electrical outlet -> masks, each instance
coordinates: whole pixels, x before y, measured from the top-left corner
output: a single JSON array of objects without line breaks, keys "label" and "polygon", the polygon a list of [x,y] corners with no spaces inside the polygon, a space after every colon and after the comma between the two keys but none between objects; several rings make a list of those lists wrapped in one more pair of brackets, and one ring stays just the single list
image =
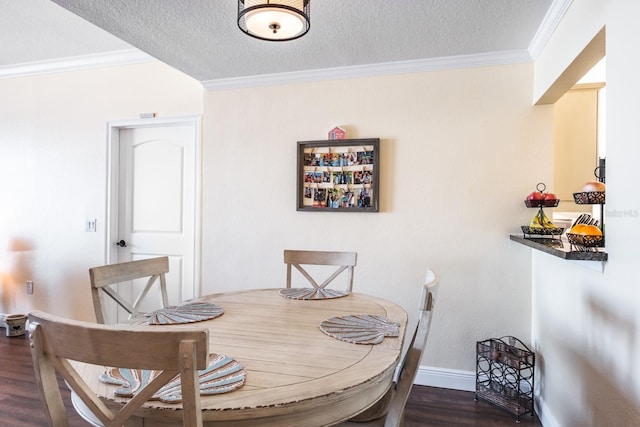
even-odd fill
[{"label": "electrical outlet", "polygon": [[27,294],[33,294],[33,281],[27,281],[26,284],[27,288],[26,289]]},{"label": "electrical outlet", "polygon": [[86,228],[85,228],[87,232],[96,232],[97,228],[97,219],[88,219],[86,223]]}]

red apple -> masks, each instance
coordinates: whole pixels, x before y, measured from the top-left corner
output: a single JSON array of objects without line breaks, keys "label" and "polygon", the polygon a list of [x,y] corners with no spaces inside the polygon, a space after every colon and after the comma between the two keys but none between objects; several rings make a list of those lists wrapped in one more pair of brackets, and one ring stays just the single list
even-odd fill
[{"label": "red apple", "polygon": [[537,201],[539,201],[544,200],[544,196],[542,192],[536,191],[534,191],[527,196],[526,200]]},{"label": "red apple", "polygon": [[557,198],[555,194],[553,193],[544,193],[544,205],[548,207],[555,207],[557,202]]}]

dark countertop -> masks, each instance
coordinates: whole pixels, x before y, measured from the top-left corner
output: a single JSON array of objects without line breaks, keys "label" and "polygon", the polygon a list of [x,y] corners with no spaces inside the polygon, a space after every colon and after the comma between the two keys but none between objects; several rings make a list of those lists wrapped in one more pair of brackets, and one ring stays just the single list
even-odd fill
[{"label": "dark countertop", "polygon": [[511,240],[541,251],[558,257],[563,259],[572,260],[599,261],[607,261],[608,255],[603,248],[597,248],[597,251],[581,251],[571,250],[571,246],[565,237],[559,238],[526,238],[522,235],[510,235]]}]

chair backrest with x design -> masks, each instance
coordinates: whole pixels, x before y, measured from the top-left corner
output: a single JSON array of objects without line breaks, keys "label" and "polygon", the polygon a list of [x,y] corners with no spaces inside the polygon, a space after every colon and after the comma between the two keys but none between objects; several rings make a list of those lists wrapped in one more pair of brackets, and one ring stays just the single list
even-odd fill
[{"label": "chair backrest with x design", "polygon": [[[167,288],[165,274],[169,272],[169,264],[168,257],[159,257],[94,267],[89,269],[94,309],[98,323],[105,323],[105,313],[100,293],[103,293],[111,298],[121,307],[129,313],[129,318],[138,317],[144,315],[140,310],[141,305],[153,285],[158,281],[162,300],[162,307],[157,308],[164,308],[169,305],[168,301]],[[148,278],[147,283],[132,303],[123,294],[116,289],[116,285],[132,285],[132,280]]]},{"label": "chair backrest with x design", "polygon": [[[163,386],[180,374],[183,425],[201,427],[202,423],[198,371],[206,368],[208,364],[208,329],[181,326],[152,326],[144,327],[105,325],[70,320],[39,311],[29,313],[29,327],[32,358],[38,387],[50,427],[68,427],[69,423],[57,379],[56,373],[60,374],[75,395],[93,415],[92,419],[107,427],[121,427],[148,400]],[[158,371],[158,375],[132,397],[118,410],[109,409],[84,380],[74,365],[73,361],[116,368],[123,368]]]},{"label": "chair backrest with x design", "polygon": [[[284,261],[287,266],[287,272],[286,287],[291,289],[292,283],[292,267],[296,268],[315,289],[324,289],[337,277],[346,270],[347,277],[347,287],[346,292],[351,293],[353,285],[354,268],[357,262],[357,252],[319,251],[284,250]],[[320,283],[302,266],[309,266],[313,265],[334,266],[338,267],[330,276]]]},{"label": "chair backrest with x design", "polygon": [[424,352],[429,334],[432,318],[439,286],[439,278],[430,268],[426,274],[425,282],[422,286],[418,322],[413,332],[409,347],[399,366],[400,370],[398,379],[384,396],[372,406],[350,420],[337,425],[337,427],[401,427],[404,422],[404,411],[422,356]]}]

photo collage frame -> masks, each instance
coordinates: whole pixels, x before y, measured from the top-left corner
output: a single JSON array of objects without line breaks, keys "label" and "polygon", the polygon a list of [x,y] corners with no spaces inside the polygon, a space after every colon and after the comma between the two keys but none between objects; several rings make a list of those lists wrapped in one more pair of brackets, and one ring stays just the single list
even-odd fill
[{"label": "photo collage frame", "polygon": [[324,211],[338,212],[343,211],[378,212],[379,188],[378,164],[379,160],[379,139],[346,139],[344,140],[318,141],[310,141],[298,142],[298,183],[297,210]]}]

